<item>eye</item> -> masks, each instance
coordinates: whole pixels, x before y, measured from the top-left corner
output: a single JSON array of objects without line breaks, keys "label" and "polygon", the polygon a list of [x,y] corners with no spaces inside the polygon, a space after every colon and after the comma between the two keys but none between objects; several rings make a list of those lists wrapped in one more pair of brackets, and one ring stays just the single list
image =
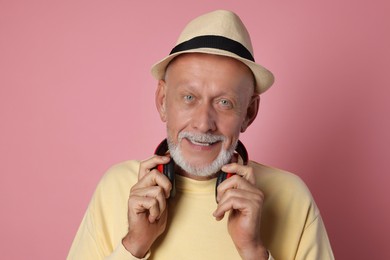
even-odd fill
[{"label": "eye", "polygon": [[194,100],[194,96],[192,95],[185,95],[184,98],[185,102],[188,102],[186,103],[191,102]]},{"label": "eye", "polygon": [[220,98],[219,103],[223,108],[232,108],[232,106],[233,106],[231,101],[227,99],[221,99]]}]

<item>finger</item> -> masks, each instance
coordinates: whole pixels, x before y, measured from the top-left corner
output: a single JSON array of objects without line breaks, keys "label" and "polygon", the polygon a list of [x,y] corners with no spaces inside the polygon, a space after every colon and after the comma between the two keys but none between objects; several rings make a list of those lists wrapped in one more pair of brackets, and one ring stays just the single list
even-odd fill
[{"label": "finger", "polygon": [[146,188],[147,187],[158,186],[162,188],[164,192],[165,196],[165,198],[168,198],[170,194],[171,188],[172,190],[172,185],[168,178],[163,174],[162,174],[155,169],[151,171],[141,179],[131,188],[131,192],[133,192],[138,189]]},{"label": "finger", "polygon": [[149,197],[144,197],[134,196],[133,199],[134,204],[135,202],[134,213],[138,214],[139,213],[143,213],[148,212],[148,219],[150,223],[154,223],[158,218],[161,214],[162,211],[160,209],[157,200],[153,198]]},{"label": "finger", "polygon": [[169,156],[163,156],[155,155],[150,158],[143,161],[141,161],[139,171],[138,178],[141,179],[154,168],[158,165],[161,164],[165,164],[169,162],[170,158]]},{"label": "finger", "polygon": [[224,218],[225,213],[232,210],[236,210],[240,212],[240,213],[244,215],[251,216],[249,215],[255,216],[257,215],[261,206],[253,200],[242,197],[231,197],[225,200],[224,200],[219,203],[217,208],[213,214],[213,215],[218,221]]},{"label": "finger", "polygon": [[244,178],[241,177],[237,175],[235,175],[231,177],[222,182],[217,188],[217,199],[218,203],[220,201],[222,197],[224,197],[226,192],[230,190],[238,190],[247,191],[258,195],[262,194],[261,190]]},{"label": "finger", "polygon": [[252,190],[232,189],[227,189],[219,193],[217,198],[218,204],[220,204],[233,198],[242,199],[244,199],[250,201],[259,205],[262,205],[264,199],[264,195],[260,190],[256,189]]},{"label": "finger", "polygon": [[142,197],[146,197],[155,199],[158,203],[158,206],[160,210],[160,215],[157,217],[160,218],[163,211],[165,210],[166,206],[166,200],[164,190],[159,186],[153,186],[151,187],[150,187],[138,189],[132,192],[131,196]]},{"label": "finger", "polygon": [[252,167],[250,167],[245,165],[241,165],[237,163],[232,163],[225,165],[222,167],[222,171],[232,173],[234,173],[240,176],[241,176],[250,182],[250,183],[255,184],[256,182],[255,175]]},{"label": "finger", "polygon": [[231,198],[227,200],[226,199],[223,203],[219,203],[216,210],[214,211],[213,215],[216,219],[218,221],[223,219],[226,212],[227,212],[234,209],[242,209],[243,207],[238,205],[242,205],[243,204],[242,200],[244,199],[240,198]]},{"label": "finger", "polygon": [[256,203],[261,203],[264,197],[263,193],[261,191],[257,190],[252,190],[254,191],[249,190],[235,189],[229,189],[224,192],[219,201],[219,203],[223,203],[228,200],[232,198],[246,199],[247,200],[252,201]]}]

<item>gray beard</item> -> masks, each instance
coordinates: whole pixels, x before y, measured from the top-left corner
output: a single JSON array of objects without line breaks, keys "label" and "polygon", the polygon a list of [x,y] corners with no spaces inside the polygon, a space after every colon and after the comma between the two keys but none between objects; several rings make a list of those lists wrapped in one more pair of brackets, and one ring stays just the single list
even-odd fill
[{"label": "gray beard", "polygon": [[173,143],[172,139],[168,136],[167,141],[170,154],[176,164],[189,174],[200,177],[209,177],[213,175],[219,171],[222,167],[224,165],[230,162],[230,160],[235,150],[237,143],[237,141],[227,150],[222,147],[221,151],[215,160],[211,164],[205,165],[197,165],[199,166],[192,165],[187,161],[183,158],[182,152],[179,146],[183,138],[186,138],[193,141],[198,142],[203,142],[213,143],[219,141],[224,141],[225,137],[220,135],[204,134],[197,134],[185,131],[179,133],[178,141],[177,145]]}]

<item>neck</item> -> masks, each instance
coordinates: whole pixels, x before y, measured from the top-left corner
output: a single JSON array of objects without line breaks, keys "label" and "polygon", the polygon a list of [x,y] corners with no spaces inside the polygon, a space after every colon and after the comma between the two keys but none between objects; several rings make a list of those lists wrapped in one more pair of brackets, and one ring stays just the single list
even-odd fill
[{"label": "neck", "polygon": [[200,181],[204,181],[212,179],[217,177],[218,173],[215,173],[209,176],[198,176],[187,172],[180,168],[181,167],[176,166],[175,172],[177,173],[175,174],[181,175],[181,176],[196,180]]}]

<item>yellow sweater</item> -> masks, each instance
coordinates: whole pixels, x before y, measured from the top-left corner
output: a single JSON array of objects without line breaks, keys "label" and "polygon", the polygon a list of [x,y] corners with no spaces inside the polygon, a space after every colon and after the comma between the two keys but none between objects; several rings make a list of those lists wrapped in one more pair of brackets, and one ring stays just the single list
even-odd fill
[{"label": "yellow sweater", "polygon": [[[250,162],[255,171],[257,185],[263,192],[265,196],[262,219],[261,232],[263,242],[274,258],[283,260],[294,259],[306,259],[321,260],[334,259],[325,228],[318,209],[315,204],[310,193],[304,183],[295,175],[273,168]],[[215,179],[207,181],[197,181],[180,176],[176,176],[176,196],[169,201],[168,220],[167,228],[154,244],[145,259],[241,259],[227,231],[227,216],[219,222],[211,215],[216,208],[215,195]],[[97,188],[71,247],[68,259],[84,260],[111,259],[137,259],[127,252],[121,243],[122,238],[126,235],[128,227],[127,220],[127,206],[130,188],[137,182],[139,162],[135,161],[128,161],[112,167],[102,179]]]}]

